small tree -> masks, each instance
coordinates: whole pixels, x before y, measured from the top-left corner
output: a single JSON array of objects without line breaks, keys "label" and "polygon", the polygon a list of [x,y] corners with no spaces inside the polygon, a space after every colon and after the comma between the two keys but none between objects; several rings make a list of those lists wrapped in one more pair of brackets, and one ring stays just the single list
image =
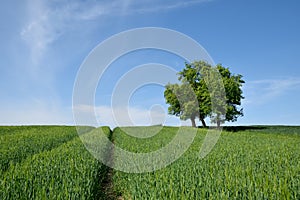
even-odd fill
[{"label": "small tree", "polygon": [[[243,99],[241,87],[244,82],[241,75],[235,75],[230,72],[228,68],[225,68],[220,64],[214,67],[203,61],[196,61],[192,63],[186,63],[184,68],[179,74],[179,79],[182,83],[181,85],[177,84],[170,84],[166,85],[165,96],[166,102],[170,105],[168,109],[169,113],[181,117],[181,119],[191,119],[192,125],[194,127],[196,126],[195,119],[198,117],[204,127],[206,127],[205,118],[210,116],[213,122],[218,126],[226,121],[236,121],[239,116],[243,116],[243,109],[238,107],[241,105],[241,99]],[[187,91],[194,94],[194,98],[190,93],[185,99],[181,96],[187,95]],[[192,91],[186,89],[188,84]],[[221,117],[223,112],[226,117]],[[178,97],[182,98],[179,101]],[[209,85],[205,84],[209,82]],[[214,102],[211,102],[213,98]]]}]

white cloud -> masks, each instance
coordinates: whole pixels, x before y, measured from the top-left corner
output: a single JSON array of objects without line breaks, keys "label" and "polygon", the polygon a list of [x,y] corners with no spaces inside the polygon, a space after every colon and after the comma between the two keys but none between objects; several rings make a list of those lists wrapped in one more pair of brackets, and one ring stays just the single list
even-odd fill
[{"label": "white cloud", "polygon": [[176,0],[178,1],[171,0],[161,1],[159,0],[149,1],[145,0],[147,1],[139,1],[140,3],[140,5],[137,4],[135,8],[134,6],[133,9],[128,11],[140,13],[150,12],[154,12],[168,10],[180,8],[184,7],[188,7],[197,4],[211,1],[213,0],[190,0],[184,1]]},{"label": "white cloud", "polygon": [[46,104],[45,101],[39,100],[34,100],[33,102],[29,102],[25,103],[25,101],[22,105],[10,106],[6,105],[6,106],[1,108],[0,125],[70,125],[74,124],[72,116],[72,110],[58,105],[52,104]]},{"label": "white cloud", "polygon": [[184,1],[178,0],[141,0],[137,1],[131,0],[111,0],[109,1],[102,1],[98,2],[92,1],[87,1],[83,3],[81,2],[76,2],[72,4],[71,14],[73,14],[73,17],[77,19],[89,20],[108,15],[113,16],[120,16],[134,14],[139,13],[156,12],[166,10],[170,10],[179,8],[186,7],[201,3],[212,1],[213,0],[188,0]]},{"label": "white cloud", "polygon": [[20,35],[30,48],[33,64],[38,65],[44,54],[47,50],[48,46],[58,39],[72,24],[88,20],[93,20],[105,16],[121,16],[133,14],[152,12],[156,12],[165,10],[169,10],[186,7],[205,2],[212,1],[210,0],[189,0],[185,1],[177,0],[141,0],[137,1],[127,0],[122,0],[82,1],[78,0],[70,1],[63,0],[59,1],[45,1],[33,0],[28,2],[28,21],[21,30]]},{"label": "white cloud", "polygon": [[[92,115],[95,113],[96,117],[98,121],[98,126],[102,126],[105,125],[109,126],[113,128],[117,126],[144,126],[161,124],[166,125],[176,126],[183,125],[190,125],[189,122],[180,121],[178,117],[168,115],[166,111],[161,107],[156,105],[152,107],[152,108],[148,110],[144,108],[136,107],[117,107],[113,108],[109,106],[98,106],[94,107],[87,105],[80,105],[73,109],[80,111],[79,113],[83,115],[84,117],[89,118],[88,115]],[[94,125],[92,121],[90,125]],[[85,124],[89,124],[87,121]],[[83,120],[85,118],[80,118]]]},{"label": "white cloud", "polygon": [[56,30],[57,25],[52,20],[52,12],[50,8],[43,4],[43,1],[32,1],[28,7],[28,14],[30,12],[29,21],[23,29],[22,29],[20,34],[22,38],[26,43],[30,49],[31,53],[31,59],[34,65],[37,65],[42,57],[48,45],[55,41],[59,37],[58,30]]},{"label": "white cloud", "polygon": [[[20,107],[16,108],[12,106],[9,108],[1,109],[2,119],[0,116],[0,123],[25,124],[38,123],[42,124],[57,123],[70,123],[71,111],[59,106],[52,106],[51,103],[53,96],[57,96],[56,91],[55,81],[59,80],[57,74],[59,67],[64,66],[63,61],[59,56],[57,60],[51,58],[51,51],[54,43],[70,32],[80,31],[87,21],[97,24],[99,24],[99,19],[112,16],[120,16],[150,12],[165,11],[194,5],[210,0],[189,0],[185,1],[177,0],[142,0],[138,1],[124,0],[105,0],[99,1],[89,0],[85,1],[77,0],[72,1],[66,0],[40,1],[41,0],[27,0],[27,16],[24,16],[24,23],[19,33],[29,50],[31,56],[31,60],[20,60],[22,69],[26,68],[22,77],[27,83],[20,85],[26,93],[23,97],[42,96],[47,96],[47,98],[43,99],[44,105],[38,105],[22,102]],[[163,116],[159,111],[155,110],[150,115],[148,110],[140,108],[131,108],[131,113],[134,123],[139,124],[153,124],[160,123]],[[112,117],[108,109],[103,107],[100,113],[105,113],[100,115],[106,124],[115,124]],[[171,124],[178,124],[178,118],[172,118]],[[95,28],[88,24],[89,29],[84,31],[88,32]],[[125,113],[124,109],[120,108],[119,113]],[[155,120],[151,122],[151,115],[153,115]],[[121,123],[126,124],[128,120]],[[65,44],[60,44],[61,48]],[[55,59],[57,57],[54,51]],[[47,55],[51,59],[46,58]]]},{"label": "white cloud", "polygon": [[281,96],[288,92],[292,92],[294,90],[298,90],[299,92],[300,86],[300,78],[289,78],[285,79],[274,79],[258,80],[246,82],[246,83],[243,89],[244,91],[245,96],[245,100],[243,100],[243,104],[247,104],[260,105],[267,103],[275,99],[276,98]]}]

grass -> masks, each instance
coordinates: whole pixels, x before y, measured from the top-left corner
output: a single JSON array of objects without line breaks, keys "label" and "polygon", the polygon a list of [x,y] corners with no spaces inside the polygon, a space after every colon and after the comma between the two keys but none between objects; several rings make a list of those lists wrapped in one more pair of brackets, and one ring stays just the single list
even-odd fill
[{"label": "grass", "polygon": [[40,152],[53,149],[77,136],[76,127],[60,126],[25,126],[21,127],[0,127],[0,139],[1,143],[0,150],[0,171],[2,173],[8,169],[10,165],[20,162],[28,157]]},{"label": "grass", "polygon": [[[75,127],[53,126],[27,126],[22,127],[0,127],[0,163],[1,170],[0,199],[107,199],[106,185],[114,185],[110,192],[109,198],[116,198],[121,195],[124,199],[300,199],[300,127],[270,126],[230,127],[225,128],[213,150],[203,159],[199,159],[199,152],[208,129],[198,129],[196,136],[189,149],[177,160],[170,165],[157,171],[137,174],[113,170],[108,174],[109,169],[96,159],[85,148],[89,146],[106,158],[112,155],[103,147],[107,144],[101,143],[102,147],[96,146],[103,135],[99,135],[99,129],[103,130],[107,136],[119,147],[130,152],[145,153],[158,150],[170,143],[176,136],[178,128],[157,126],[151,127],[134,127],[116,128],[112,135],[108,127],[93,129],[88,128],[78,137]],[[185,127],[183,135],[195,129]],[[103,183],[108,180],[113,183]],[[86,141],[84,145],[80,139]]]},{"label": "grass", "polygon": [[[27,154],[22,161],[11,164],[7,170],[1,175],[2,179],[0,183],[0,199],[63,199],[105,199],[105,195],[101,189],[101,185],[105,178],[107,171],[107,167],[103,165],[88,152],[78,136],[72,139],[64,142],[62,144],[44,151],[39,151],[33,148],[40,149],[36,146],[32,147],[34,154]],[[38,132],[26,132],[22,134],[22,139],[28,142],[32,139],[35,134],[45,131],[48,134],[40,136],[41,143],[44,138],[47,145],[49,141],[48,135],[53,140],[51,136],[55,135],[58,138],[64,138],[64,132],[69,132],[72,136],[74,127],[55,127],[56,133],[51,133],[47,132],[48,128],[40,127]],[[98,135],[98,128],[84,134],[88,136]],[[108,137],[110,133],[109,128],[103,128]],[[18,139],[21,137],[16,135]],[[61,140],[57,140],[59,144]],[[53,131],[52,126],[50,129]]]},{"label": "grass", "polygon": [[[269,127],[264,129],[257,129],[233,132],[223,132],[217,144],[211,153],[203,159],[199,159],[199,150],[202,144],[206,131],[200,129],[191,147],[182,157],[166,168],[151,173],[135,174],[131,174],[118,171],[114,172],[114,179],[115,190],[122,194],[125,199],[300,199],[300,128],[291,128],[296,131],[292,133],[287,132],[282,133],[281,130],[275,131],[277,127]],[[147,143],[147,141],[142,141],[139,145],[135,140],[132,144],[128,137],[119,133],[115,135],[115,144],[122,144],[125,148],[137,150],[139,146]],[[165,140],[157,136],[157,140],[149,139],[154,147],[162,145],[173,137],[177,129],[175,128],[168,128],[162,130]],[[145,128],[134,128],[145,132]],[[143,148],[151,148],[147,145]]]}]

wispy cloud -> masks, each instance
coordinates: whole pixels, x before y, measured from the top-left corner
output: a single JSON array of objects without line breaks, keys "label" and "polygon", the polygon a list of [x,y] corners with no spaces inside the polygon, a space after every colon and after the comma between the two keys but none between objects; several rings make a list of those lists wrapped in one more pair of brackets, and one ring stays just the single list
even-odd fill
[{"label": "wispy cloud", "polygon": [[64,107],[56,103],[50,103],[40,99],[34,99],[30,101],[23,101],[22,105],[13,104],[11,105],[6,104],[1,106],[0,125],[31,125],[29,124],[36,125],[73,125],[72,110]]},{"label": "wispy cloud", "polygon": [[[177,126],[182,124],[185,125],[190,125],[190,122],[181,121],[176,117],[168,115],[166,111],[159,106],[154,106],[149,110],[145,108],[128,106],[128,107],[123,106],[113,108],[109,106],[101,105],[103,106],[95,106],[95,107],[87,105],[79,105],[81,106],[74,107],[73,110],[76,110],[77,113],[81,113],[83,116],[87,114],[90,115],[94,115],[95,113],[99,124],[89,124],[93,126],[102,125],[107,125],[113,128],[117,126],[138,126],[145,125],[143,126],[151,125],[155,125],[160,124]],[[86,122],[84,123],[88,124],[90,123]]]},{"label": "wispy cloud", "polygon": [[288,78],[286,79],[272,79],[260,80],[250,81],[246,83],[244,89],[246,98],[245,99],[243,103],[246,104],[250,104],[261,105],[269,102],[289,92],[293,92],[300,89],[300,78]]},{"label": "wispy cloud", "polygon": [[[136,15],[144,13],[153,13],[163,11],[169,11],[202,3],[211,0],[189,0],[185,1],[177,0],[100,0],[102,1],[88,0],[84,1],[80,0],[54,0],[50,1],[30,0],[26,0],[26,14],[22,20],[22,25],[19,30],[19,35],[25,45],[25,50],[22,43],[22,52],[29,52],[30,56],[20,60],[20,67],[23,71],[22,76],[27,83],[20,85],[28,96],[47,96],[44,101],[50,103],[52,96],[64,96],[61,93],[57,94],[57,85],[61,84],[58,74],[61,71],[60,67],[69,67],[65,62],[66,50],[72,50],[76,48],[78,44],[71,44],[73,38],[80,38],[76,42],[80,43],[80,49],[84,48],[82,43],[86,42],[84,35],[93,35],[95,28],[105,22],[107,18],[122,17],[129,15]],[[11,108],[11,111],[7,110],[7,118],[0,119],[0,122],[25,123],[43,123],[65,121],[69,118],[69,110],[62,114],[68,116],[63,119],[59,118],[59,109],[54,109],[50,106],[35,106],[27,107],[25,101],[20,108]],[[153,119],[161,119],[162,115],[158,111],[154,111],[149,114],[149,111],[141,108],[131,108],[134,123],[139,124],[152,124],[151,116],[154,115]],[[104,120],[105,123],[110,124],[114,123],[113,119],[110,114],[109,108],[102,107],[98,113],[100,113],[99,118]],[[125,112],[121,107],[118,112]],[[106,118],[102,116],[106,116],[109,120],[105,122]],[[159,122],[153,121],[154,124]],[[62,100],[58,97],[58,101]],[[126,125],[125,121],[122,125]],[[67,88],[69,86],[63,85]]]},{"label": "wispy cloud", "polygon": [[57,29],[58,25],[52,20],[53,11],[44,4],[43,1],[33,1],[28,5],[28,9],[29,17],[28,22],[22,29],[20,34],[22,38],[26,43],[30,49],[31,53],[31,58],[32,62],[36,65],[40,60],[44,52],[49,44],[56,40],[59,36],[59,32]]},{"label": "wispy cloud", "polygon": [[176,9],[180,8],[187,7],[201,3],[213,1],[211,0],[193,0],[181,1],[167,0],[165,1],[156,0],[152,1],[138,1],[142,4],[138,5],[135,6],[137,7],[133,7],[133,9],[128,11],[140,13],[150,12],[154,12],[168,10]]},{"label": "wispy cloud", "polygon": [[210,0],[189,0],[185,1],[177,0],[141,0],[137,1],[129,0],[122,0],[82,1],[78,0],[70,1],[63,0],[59,1],[45,1],[33,0],[28,2],[28,22],[25,24],[20,33],[21,36],[30,48],[33,64],[38,64],[47,50],[48,46],[58,39],[72,24],[87,20],[94,20],[106,16],[122,16],[127,15],[171,10],[194,5],[205,2],[212,1]]},{"label": "wispy cloud", "polygon": [[66,7],[68,9],[64,9],[68,15],[75,19],[88,20],[92,20],[102,16],[108,16],[106,15],[115,16],[119,16],[135,14],[139,13],[156,12],[165,10],[169,10],[187,7],[198,4],[211,1],[213,0],[188,0],[184,1],[178,0],[141,0],[137,1],[131,0],[111,0],[109,1],[84,1],[86,2],[78,1],[74,1]]}]

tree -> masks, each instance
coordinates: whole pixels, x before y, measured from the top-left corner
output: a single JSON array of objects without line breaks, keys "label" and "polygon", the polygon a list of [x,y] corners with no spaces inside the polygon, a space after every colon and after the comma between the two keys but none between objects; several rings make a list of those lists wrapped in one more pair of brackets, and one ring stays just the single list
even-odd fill
[{"label": "tree", "polygon": [[[203,61],[196,61],[192,63],[185,63],[185,67],[182,71],[178,73],[181,84],[167,84],[164,95],[167,103],[170,105],[168,109],[169,113],[178,116],[182,119],[191,119],[192,125],[194,128],[196,126],[195,119],[198,117],[204,127],[206,127],[205,118],[209,116],[213,123],[217,123],[218,126],[226,121],[236,121],[239,116],[243,116],[243,109],[240,107],[241,103],[241,99],[243,99],[241,87],[244,82],[242,79],[242,75],[235,75],[230,72],[228,68],[224,68],[220,63],[215,68]],[[183,98],[182,96],[187,95],[188,93],[188,98]],[[191,90],[186,90],[188,86]],[[191,93],[194,93],[194,98]],[[182,99],[178,99],[179,96]]]},{"label": "tree", "polygon": [[242,92],[243,93],[241,88],[243,84],[246,82],[242,79],[242,75],[238,74],[236,75],[232,74],[229,70],[229,68],[225,68],[220,64],[216,66],[218,70],[222,77],[223,83],[225,88],[226,96],[226,105],[227,103],[226,110],[226,121],[230,121],[232,122],[236,121],[239,116],[243,116],[243,108],[239,107],[241,106],[241,100],[245,98],[242,96]]},{"label": "tree", "polygon": [[198,112],[198,103],[197,98],[193,90],[188,83],[184,83],[180,85],[178,84],[167,84],[166,87],[164,94],[166,101],[170,105],[168,109],[169,114],[171,114],[179,117],[184,120],[190,119],[193,127],[196,127],[196,123],[195,120],[199,113]]}]

